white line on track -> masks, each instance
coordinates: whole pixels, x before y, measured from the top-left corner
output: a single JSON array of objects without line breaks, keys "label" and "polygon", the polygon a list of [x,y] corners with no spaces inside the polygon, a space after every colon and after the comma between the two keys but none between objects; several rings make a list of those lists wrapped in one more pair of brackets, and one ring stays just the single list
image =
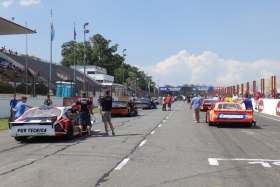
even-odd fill
[{"label": "white line on track", "polygon": [[164,123],[166,120],[163,120]]},{"label": "white line on track", "polygon": [[47,146],[48,145],[50,144],[46,144],[41,146],[40,145],[39,149]]},{"label": "white line on track", "polygon": [[280,121],[280,120],[272,118],[258,114],[256,115],[259,116],[270,119],[276,121]]},{"label": "white line on track", "polygon": [[128,162],[130,158],[125,158],[115,169],[115,170],[119,170]]},{"label": "white line on track", "polygon": [[159,124],[158,127],[161,127],[162,125],[163,124]]},{"label": "white line on track", "polygon": [[151,134],[154,134],[155,132],[156,131],[152,131]]},{"label": "white line on track", "polygon": [[147,141],[148,140],[143,140],[139,145],[140,147],[144,145]]}]

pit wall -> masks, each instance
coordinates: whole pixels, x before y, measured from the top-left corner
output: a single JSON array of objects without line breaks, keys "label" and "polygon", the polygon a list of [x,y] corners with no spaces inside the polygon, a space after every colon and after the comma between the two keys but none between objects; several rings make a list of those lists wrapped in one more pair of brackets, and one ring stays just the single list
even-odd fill
[{"label": "pit wall", "polygon": [[[6,118],[10,116],[10,104],[9,106],[10,100],[13,98],[0,98],[0,118]],[[28,98],[27,100],[27,104],[33,106],[42,106],[44,102],[45,98]],[[53,105],[56,106],[62,106],[63,104],[63,98],[64,100],[67,98],[57,97],[52,97]],[[94,96],[93,101],[94,106],[98,106],[98,98]],[[118,99],[118,97],[113,97],[113,98],[116,102]],[[75,102],[76,99],[71,100],[74,102]],[[69,104],[68,102],[67,104]]]}]

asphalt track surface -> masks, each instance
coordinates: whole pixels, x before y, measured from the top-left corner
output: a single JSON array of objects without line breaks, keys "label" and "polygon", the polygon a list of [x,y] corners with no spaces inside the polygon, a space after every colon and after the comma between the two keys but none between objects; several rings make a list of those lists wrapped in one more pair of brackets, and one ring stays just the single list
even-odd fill
[{"label": "asphalt track surface", "polygon": [[256,114],[257,126],[249,128],[231,125],[217,127],[213,126],[209,127],[205,120],[205,112],[201,112],[201,123],[193,123],[192,112],[189,108],[189,104],[179,101],[172,104],[172,111],[150,110],[139,111],[140,117],[113,117],[113,123],[115,127],[116,136],[103,137],[104,130],[103,125],[100,121],[100,114],[95,114],[100,122],[92,128],[102,130],[92,137],[75,138],[69,142],[57,137],[38,138],[32,138],[25,142],[16,142],[7,131],[0,133],[0,187],[13,186],[69,186],[140,187],[152,186],[157,187],[183,186],[190,187],[233,187],[261,187],[280,186],[280,118]]}]

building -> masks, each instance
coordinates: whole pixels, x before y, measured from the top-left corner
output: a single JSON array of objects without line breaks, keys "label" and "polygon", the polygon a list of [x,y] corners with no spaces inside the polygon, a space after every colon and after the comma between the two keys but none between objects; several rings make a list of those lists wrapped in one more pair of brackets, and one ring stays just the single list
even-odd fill
[{"label": "building", "polygon": [[[107,70],[104,68],[96,66],[85,66],[86,70],[85,68],[86,75],[87,75],[95,80],[100,83],[113,83],[114,81],[114,77],[109,75],[107,75]],[[84,66],[76,66],[76,69],[78,71],[81,73],[85,72],[84,71]],[[71,66],[72,70],[73,68],[74,70],[75,66]]]}]

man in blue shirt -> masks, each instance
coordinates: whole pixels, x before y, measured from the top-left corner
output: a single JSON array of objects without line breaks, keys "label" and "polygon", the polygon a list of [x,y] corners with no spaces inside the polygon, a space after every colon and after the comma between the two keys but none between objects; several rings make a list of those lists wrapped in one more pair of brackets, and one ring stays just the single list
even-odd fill
[{"label": "man in blue shirt", "polygon": [[15,105],[16,111],[15,117],[18,118],[25,112],[26,107],[32,108],[34,107],[26,104],[27,100],[27,97],[23,96],[21,99],[21,103],[20,101],[16,106]]},{"label": "man in blue shirt", "polygon": [[16,99],[16,95],[13,95],[13,99],[10,100],[10,117],[13,117],[14,115],[13,107],[14,109],[18,101]]},{"label": "man in blue shirt", "polygon": [[[247,110],[252,110],[252,116],[253,114],[253,107],[251,99],[248,97],[248,93],[245,93],[244,96],[245,97],[242,101],[242,103],[244,103],[246,111]],[[252,120],[252,121],[254,124],[255,127],[256,125],[256,121]]]},{"label": "man in blue shirt", "polygon": [[200,115],[199,116],[201,101],[202,103],[201,98],[199,98],[196,94],[196,96],[192,98],[190,106],[190,111],[193,107],[194,111],[193,112],[193,117],[194,123],[199,123]]}]

